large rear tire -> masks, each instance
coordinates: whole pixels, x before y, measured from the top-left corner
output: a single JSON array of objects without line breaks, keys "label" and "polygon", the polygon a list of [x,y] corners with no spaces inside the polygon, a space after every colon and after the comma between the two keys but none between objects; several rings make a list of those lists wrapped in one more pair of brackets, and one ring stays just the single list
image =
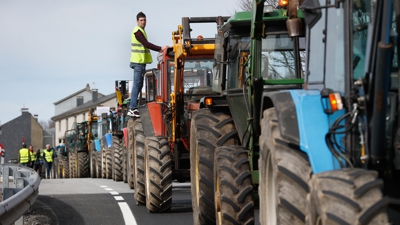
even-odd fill
[{"label": "large rear tire", "polygon": [[90,172],[89,165],[89,156],[88,152],[78,152],[78,177],[81,178],[89,177],[89,170]]},{"label": "large rear tire", "polygon": [[125,139],[123,136],[122,143],[122,174],[122,179],[124,183],[126,183],[128,182],[127,178],[128,174],[128,170],[127,161],[128,161],[127,157],[127,149],[125,141]]},{"label": "large rear tire", "polygon": [[228,145],[238,145],[238,135],[230,115],[220,112],[216,113],[205,108],[196,111],[191,124],[190,147],[190,163],[191,185],[192,204],[194,225],[215,224],[214,185],[214,173],[213,169],[214,153],[216,147]]},{"label": "large rear tire", "polygon": [[308,185],[312,171],[306,154],[300,151],[298,147],[288,143],[281,137],[278,118],[277,119],[275,108],[271,108],[264,111],[261,123],[260,149],[259,168],[260,223],[262,224],[275,225],[275,224],[284,225],[304,225],[307,213],[306,206],[307,204],[306,197],[309,191]]},{"label": "large rear tire", "polygon": [[156,213],[169,211],[171,209],[172,201],[172,157],[170,153],[169,143],[167,138],[163,137],[147,137],[145,141],[145,148],[146,156],[145,169],[146,173],[145,177],[146,181],[146,208],[151,212],[156,212]]},{"label": "large rear tire", "polygon": [[128,177],[127,175],[128,183],[129,186],[132,190],[134,187],[134,176],[135,178],[134,169],[134,144],[134,121],[131,117],[131,120],[130,118],[127,125],[128,129],[128,140],[127,159],[128,159],[127,165]]},{"label": "large rear tire", "polygon": [[308,199],[309,199],[308,210],[310,214],[307,218],[308,224],[319,225],[342,224],[351,224],[378,225],[389,224],[386,209],[389,203],[389,199],[382,197],[381,187],[384,181],[377,179],[377,172],[353,168],[346,168],[346,169],[324,172],[313,175],[311,182],[311,190]]},{"label": "large rear tire", "polygon": [[134,153],[134,164],[135,162],[134,168],[134,172],[135,176],[134,181],[134,196],[137,205],[145,205],[146,203],[145,186],[145,166],[144,157],[145,159],[144,144],[145,138],[141,121],[142,120],[138,119],[134,122]]},{"label": "large rear tire", "polygon": [[92,178],[96,178],[96,164],[97,160],[96,153],[94,146],[94,142],[92,141],[91,140],[90,147],[89,157],[90,161],[90,177]]},{"label": "large rear tire", "polygon": [[70,171],[69,162],[67,157],[64,157],[62,160],[63,168],[62,173],[62,177],[65,178],[70,178]]},{"label": "large rear tire", "polygon": [[101,173],[101,177],[104,179],[108,178],[107,177],[107,162],[106,158],[107,160],[106,153],[106,142],[104,136],[101,141],[101,171],[102,171]]},{"label": "large rear tire", "polygon": [[114,169],[113,167],[114,173],[114,181],[122,181],[122,145],[120,137],[114,136],[112,138],[113,143],[112,144],[113,151]]},{"label": "large rear tire", "polygon": [[96,161],[97,159],[96,166],[96,174],[97,176],[95,177],[100,178],[102,178],[102,151],[97,151],[96,154],[96,158],[97,156]]},{"label": "large rear tire", "polygon": [[215,200],[216,220],[216,224],[220,225],[227,224],[243,224],[247,225],[254,224],[254,204],[252,195],[253,191],[249,159],[248,160],[249,151],[242,147],[238,146],[225,146],[216,148],[214,166]]},{"label": "large rear tire", "polygon": [[113,172],[112,174],[113,170],[112,172],[113,166],[113,156],[112,152],[113,152],[111,148],[106,148],[106,178],[108,179],[112,179],[112,176]]}]

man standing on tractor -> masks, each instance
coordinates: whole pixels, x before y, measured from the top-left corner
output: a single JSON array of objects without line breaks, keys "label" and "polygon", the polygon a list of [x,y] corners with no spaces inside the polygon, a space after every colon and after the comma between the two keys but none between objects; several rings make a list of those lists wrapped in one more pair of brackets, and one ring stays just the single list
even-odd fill
[{"label": "man standing on tractor", "polygon": [[46,167],[46,179],[49,179],[50,177],[50,173],[52,166],[52,164],[54,160],[55,155],[54,153],[54,149],[52,148],[50,148],[50,144],[48,144],[47,143],[46,148],[43,152],[43,157],[45,161]]},{"label": "man standing on tractor", "polygon": [[146,17],[143,12],[139,12],[136,17],[137,19],[137,25],[133,30],[131,36],[131,51],[130,66],[134,71],[133,82],[133,86],[131,92],[130,108],[128,112],[128,116],[140,117],[139,112],[137,108],[137,101],[138,95],[141,90],[143,86],[143,81],[146,68],[146,64],[152,63],[152,57],[149,49],[160,52],[165,50],[170,46],[165,46],[161,47],[153,44],[148,41],[147,35],[145,31],[146,21]]},{"label": "man standing on tractor", "polygon": [[21,166],[25,166],[28,167],[30,162],[31,162],[31,156],[29,151],[26,147],[26,144],[24,143],[23,142],[22,147],[19,151],[19,156],[18,160]]}]

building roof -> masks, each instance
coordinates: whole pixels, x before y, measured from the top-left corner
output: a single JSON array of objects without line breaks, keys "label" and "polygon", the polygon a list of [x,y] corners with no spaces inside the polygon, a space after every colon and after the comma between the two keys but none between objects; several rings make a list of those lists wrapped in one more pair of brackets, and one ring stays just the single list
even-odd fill
[{"label": "building roof", "polygon": [[[53,103],[55,105],[56,105],[64,101],[81,93],[85,91],[92,92],[92,90],[90,88],[89,84],[87,84],[86,87],[66,97],[58,101]],[[98,93],[98,97],[100,98],[105,96],[104,95],[100,93]]]},{"label": "building roof", "polygon": [[93,102],[93,100],[91,100],[79,106],[67,111],[55,116],[50,119],[54,121],[55,121],[60,119],[75,115],[83,112],[87,112],[89,108],[95,107],[100,105],[100,104],[115,98],[115,93],[113,93],[97,99],[97,101]]}]

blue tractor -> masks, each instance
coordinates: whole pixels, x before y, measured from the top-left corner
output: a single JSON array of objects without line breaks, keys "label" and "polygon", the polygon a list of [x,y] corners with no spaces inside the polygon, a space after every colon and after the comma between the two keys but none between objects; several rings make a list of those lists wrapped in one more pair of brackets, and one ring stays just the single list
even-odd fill
[{"label": "blue tractor", "polygon": [[398,174],[400,166],[397,160],[399,156],[396,143],[400,143],[400,137],[395,135],[400,120],[398,110],[399,105],[398,52],[397,33],[400,15],[398,2],[377,0],[337,1],[305,0],[301,7],[304,12],[304,19],[307,26],[306,69],[304,88],[264,93],[262,103],[259,170],[260,224],[388,224],[397,220],[388,213],[388,206],[398,204],[399,190]]}]

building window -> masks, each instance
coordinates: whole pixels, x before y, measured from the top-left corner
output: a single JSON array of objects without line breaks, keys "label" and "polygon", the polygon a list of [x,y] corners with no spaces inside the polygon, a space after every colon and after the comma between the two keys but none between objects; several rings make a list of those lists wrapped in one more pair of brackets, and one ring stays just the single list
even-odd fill
[{"label": "building window", "polygon": [[66,130],[68,130],[68,117],[66,120]]},{"label": "building window", "polygon": [[85,121],[85,113],[82,114],[83,118],[82,116],[82,121]]},{"label": "building window", "polygon": [[77,120],[77,116],[74,116],[74,121],[76,124]]},{"label": "building window", "polygon": [[59,119],[58,124],[59,131],[61,131],[61,119],[60,121]]}]

